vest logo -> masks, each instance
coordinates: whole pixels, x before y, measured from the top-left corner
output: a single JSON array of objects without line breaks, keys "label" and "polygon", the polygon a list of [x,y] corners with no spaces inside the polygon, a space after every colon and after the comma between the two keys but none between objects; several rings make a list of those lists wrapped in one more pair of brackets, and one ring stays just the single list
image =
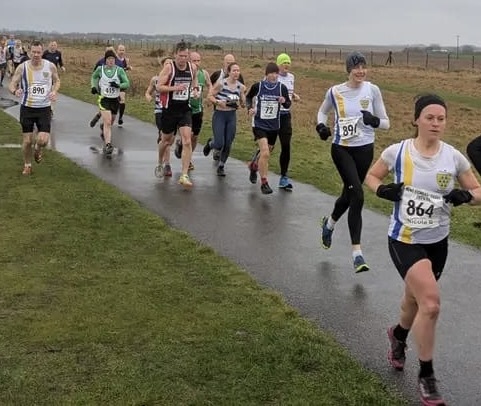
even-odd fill
[{"label": "vest logo", "polygon": [[452,174],[445,172],[438,172],[436,175],[436,182],[440,189],[446,189],[450,183],[453,177]]},{"label": "vest logo", "polygon": [[361,104],[362,109],[366,110],[369,107],[370,101],[369,99],[361,99],[360,102],[360,106]]},{"label": "vest logo", "polygon": [[50,76],[50,72],[43,71],[45,72],[41,72],[43,73],[43,77],[46,78],[48,78]]}]

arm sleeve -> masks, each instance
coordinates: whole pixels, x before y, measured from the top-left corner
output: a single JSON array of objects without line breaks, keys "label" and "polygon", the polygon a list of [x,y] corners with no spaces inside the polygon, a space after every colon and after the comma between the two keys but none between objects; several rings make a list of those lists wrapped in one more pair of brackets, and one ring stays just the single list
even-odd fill
[{"label": "arm sleeve", "polygon": [[291,106],[292,102],[289,96],[289,92],[287,88],[284,84],[281,84],[281,93],[284,98],[285,98],[285,102],[282,105],[283,107],[287,109]]},{"label": "arm sleeve", "polygon": [[470,169],[471,166],[467,158],[459,151],[455,149],[454,150],[454,155],[456,171],[457,171],[457,176]]},{"label": "arm sleeve", "polygon": [[120,81],[120,88],[121,90],[125,90],[130,86],[130,82],[126,73],[124,69],[123,68],[119,68],[118,70],[118,74]]},{"label": "arm sleeve", "polygon": [[388,117],[386,111],[381,92],[378,86],[371,84],[373,93],[373,114],[380,119],[380,124],[378,128],[386,130],[390,128],[390,122]]},{"label": "arm sleeve", "polygon": [[58,64],[61,68],[62,67],[64,66],[63,57],[62,59],[62,54],[59,50],[58,54],[59,58],[58,60]]},{"label": "arm sleeve", "polygon": [[400,147],[400,143],[399,143],[388,146],[383,152],[382,152],[380,157],[388,167],[391,172],[394,167],[395,163],[398,152]]},{"label": "arm sleeve", "polygon": [[253,104],[252,102],[254,97],[256,96],[259,91],[259,82],[256,82],[256,83],[252,85],[248,92],[246,96],[246,108],[248,109],[252,108]]},{"label": "arm sleeve", "polygon": [[317,124],[322,123],[326,125],[329,112],[333,109],[333,106],[332,101],[330,96],[332,91],[330,88],[326,93],[324,100],[321,105],[318,111],[317,118]]},{"label": "arm sleeve", "polygon": [[100,80],[101,72],[101,68],[99,67],[97,67],[92,74],[91,79],[91,87],[97,87],[98,83],[99,78]]}]

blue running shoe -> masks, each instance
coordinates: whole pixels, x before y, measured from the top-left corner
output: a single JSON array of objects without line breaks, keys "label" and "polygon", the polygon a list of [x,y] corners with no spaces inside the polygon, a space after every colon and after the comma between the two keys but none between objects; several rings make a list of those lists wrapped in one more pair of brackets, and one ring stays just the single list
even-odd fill
[{"label": "blue running shoe", "polygon": [[321,246],[326,249],[329,249],[331,245],[332,241],[332,235],[334,230],[329,228],[327,224],[328,220],[328,216],[325,216],[321,221],[321,225],[322,229],[321,230]]},{"label": "blue running shoe", "polygon": [[362,255],[359,255],[355,257],[353,262],[354,268],[356,273],[365,272],[370,270],[369,266],[366,263]]},{"label": "blue running shoe", "polygon": [[292,191],[293,188],[288,177],[286,176],[281,176],[281,177],[279,181],[279,188],[288,191]]}]

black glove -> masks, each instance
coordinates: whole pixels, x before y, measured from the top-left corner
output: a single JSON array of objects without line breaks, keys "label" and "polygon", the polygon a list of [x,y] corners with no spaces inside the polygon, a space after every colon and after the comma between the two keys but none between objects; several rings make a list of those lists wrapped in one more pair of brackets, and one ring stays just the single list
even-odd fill
[{"label": "black glove", "polygon": [[382,184],[377,188],[376,193],[377,196],[384,199],[395,202],[400,201],[402,197],[403,188],[404,184],[403,182],[399,183],[391,183],[386,185]]},{"label": "black glove", "polygon": [[456,188],[443,197],[446,203],[452,203],[454,207],[455,206],[458,206],[462,204],[468,203],[473,199],[473,195],[468,191],[466,190],[456,189]]},{"label": "black glove", "polygon": [[326,140],[331,136],[331,132],[329,128],[325,125],[326,124],[320,123],[316,125],[316,130],[320,138],[325,141]]},{"label": "black glove", "polygon": [[232,100],[228,100],[226,103],[226,107],[235,108],[236,110],[239,106],[237,102]]},{"label": "black glove", "polygon": [[116,88],[120,88],[120,84],[118,84],[118,83],[114,81],[110,81],[109,84],[111,87]]},{"label": "black glove", "polygon": [[91,92],[93,95],[98,94],[98,89],[96,87],[92,87],[91,90]]},{"label": "black glove", "polygon": [[380,124],[380,119],[368,111],[366,110],[361,110],[361,112],[363,116],[363,123],[366,125],[368,125],[374,128],[378,128]]}]

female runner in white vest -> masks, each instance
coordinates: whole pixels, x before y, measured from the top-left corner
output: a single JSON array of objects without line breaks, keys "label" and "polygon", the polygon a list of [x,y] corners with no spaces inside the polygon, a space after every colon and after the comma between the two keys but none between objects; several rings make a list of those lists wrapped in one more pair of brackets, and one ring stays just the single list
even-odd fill
[{"label": "female runner in white vest", "polygon": [[[390,343],[388,358],[393,368],[401,371],[404,367],[407,335],[412,326],[417,347],[420,366],[418,382],[422,405],[436,405],[445,404],[438,390],[432,364],[436,324],[440,308],[440,297],[437,281],[441,275],[447,258],[451,205],[456,206],[464,203],[481,204],[481,188],[466,158],[452,146],[441,141],[446,125],[447,112],[445,102],[437,95],[422,95],[415,102],[414,124],[417,128],[415,136],[390,146],[383,151],[380,158],[368,172],[365,184],[380,197],[395,202],[388,233],[389,251],[394,264],[405,283],[399,322],[387,330]],[[394,183],[385,185],[381,182],[391,171],[394,175]],[[455,188],[456,180],[462,189]]]},{"label": "female runner in white vest", "polygon": [[375,133],[375,129],[389,129],[390,124],[379,87],[366,80],[366,59],[360,52],[353,52],[346,58],[346,69],[349,75],[348,81],[330,88],[327,92],[324,100],[319,110],[316,129],[321,139],[326,141],[331,135],[331,131],[326,124],[329,112],[334,109],[335,115],[334,131],[331,149],[331,155],[334,163],[343,181],[343,188],[341,196],[336,201],[331,215],[322,219],[322,230],[321,243],[324,248],[330,248],[335,224],[348,209],[348,225],[352,247],[353,264],[356,273],[370,270],[362,255],[361,244],[362,212],[364,197],[362,184],[373,159]]}]

